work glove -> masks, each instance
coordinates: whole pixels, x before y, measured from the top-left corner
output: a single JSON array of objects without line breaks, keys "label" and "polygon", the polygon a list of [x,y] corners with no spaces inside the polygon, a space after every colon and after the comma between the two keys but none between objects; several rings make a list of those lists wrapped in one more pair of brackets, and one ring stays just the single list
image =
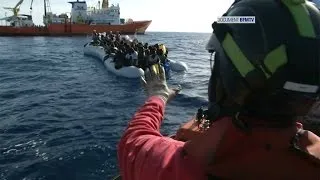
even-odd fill
[{"label": "work glove", "polygon": [[141,81],[145,90],[146,94],[150,97],[153,96],[157,96],[161,97],[164,102],[166,103],[170,101],[172,99],[181,91],[181,87],[176,88],[172,89],[167,86],[167,84],[164,69],[159,63],[153,65],[145,70],[145,75],[141,77]]}]

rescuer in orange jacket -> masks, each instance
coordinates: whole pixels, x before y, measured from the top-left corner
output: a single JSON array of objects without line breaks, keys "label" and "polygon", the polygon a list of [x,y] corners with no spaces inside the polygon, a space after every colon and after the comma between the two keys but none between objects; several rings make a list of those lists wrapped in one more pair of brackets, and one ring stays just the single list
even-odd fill
[{"label": "rescuer in orange jacket", "polygon": [[196,119],[184,125],[177,133],[175,139],[162,136],[159,131],[163,118],[166,103],[178,92],[168,88],[165,79],[163,69],[156,66],[145,72],[144,86],[149,97],[143,106],[139,109],[130,122],[118,146],[118,156],[122,179],[129,180],[170,180],[179,179],[184,180],[201,179],[320,179],[320,138],[310,131],[304,130],[302,124],[298,122],[311,110],[319,110],[320,60],[320,12],[313,3],[303,0],[241,0],[235,2],[223,16],[255,16],[255,23],[249,24],[223,24],[215,22],[212,26],[214,31],[207,45],[207,49],[211,54],[214,62],[208,88],[209,107],[207,111],[200,110]]}]

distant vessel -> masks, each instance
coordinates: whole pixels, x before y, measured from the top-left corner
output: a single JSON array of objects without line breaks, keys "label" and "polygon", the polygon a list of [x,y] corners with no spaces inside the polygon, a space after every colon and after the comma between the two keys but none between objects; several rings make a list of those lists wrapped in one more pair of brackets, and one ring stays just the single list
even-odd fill
[{"label": "distant vessel", "polygon": [[[119,4],[109,6],[108,0],[103,0],[101,7],[99,0],[97,8],[93,7],[88,7],[86,1],[76,1],[68,2],[72,5],[71,10],[71,18],[66,13],[58,15],[52,13],[51,10],[49,0],[44,0],[44,13],[43,20],[44,26],[35,26],[31,15],[23,14],[19,14],[20,7],[24,0],[20,0],[15,7],[12,8],[4,7],[4,9],[8,9],[14,12],[12,16],[0,19],[0,20],[4,20],[10,24],[0,26],[0,36],[57,36],[86,35],[92,33],[93,30],[100,32],[118,31],[122,34],[144,34],[146,30],[152,22],[151,20],[139,21],[134,21],[131,19],[127,19],[120,18],[120,9]],[[30,8],[32,11],[33,0],[32,0]]]}]

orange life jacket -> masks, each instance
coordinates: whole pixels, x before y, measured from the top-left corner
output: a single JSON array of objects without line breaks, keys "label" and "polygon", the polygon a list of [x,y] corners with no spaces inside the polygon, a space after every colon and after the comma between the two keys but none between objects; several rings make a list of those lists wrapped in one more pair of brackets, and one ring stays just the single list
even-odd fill
[{"label": "orange life jacket", "polygon": [[[266,129],[260,128],[253,129],[250,133],[246,133],[233,125],[229,117],[223,120],[218,121],[214,124],[205,132],[200,132],[195,123],[191,121],[180,128],[175,139],[191,140],[185,144],[186,156],[193,157],[203,165],[208,176],[217,177],[224,179],[288,179],[320,179],[320,138],[312,132],[303,130],[301,124],[291,128],[285,129]],[[218,143],[216,136],[221,136],[221,140]]]}]

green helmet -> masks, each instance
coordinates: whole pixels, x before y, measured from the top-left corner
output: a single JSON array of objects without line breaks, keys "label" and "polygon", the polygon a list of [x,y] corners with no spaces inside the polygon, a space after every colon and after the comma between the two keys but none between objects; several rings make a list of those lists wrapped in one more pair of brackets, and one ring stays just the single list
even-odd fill
[{"label": "green helmet", "polygon": [[320,73],[320,12],[316,6],[311,2],[303,0],[239,0],[234,3],[223,16],[255,16],[255,23],[247,24],[231,24],[214,22],[212,25],[213,29],[213,33],[208,43],[206,48],[209,52],[213,53],[215,62],[209,82],[208,95],[210,102],[219,105],[223,104],[225,99],[232,99],[234,107],[240,108],[247,104],[248,97],[271,96],[277,94],[288,94],[293,97],[300,97],[317,98],[319,93]]}]

